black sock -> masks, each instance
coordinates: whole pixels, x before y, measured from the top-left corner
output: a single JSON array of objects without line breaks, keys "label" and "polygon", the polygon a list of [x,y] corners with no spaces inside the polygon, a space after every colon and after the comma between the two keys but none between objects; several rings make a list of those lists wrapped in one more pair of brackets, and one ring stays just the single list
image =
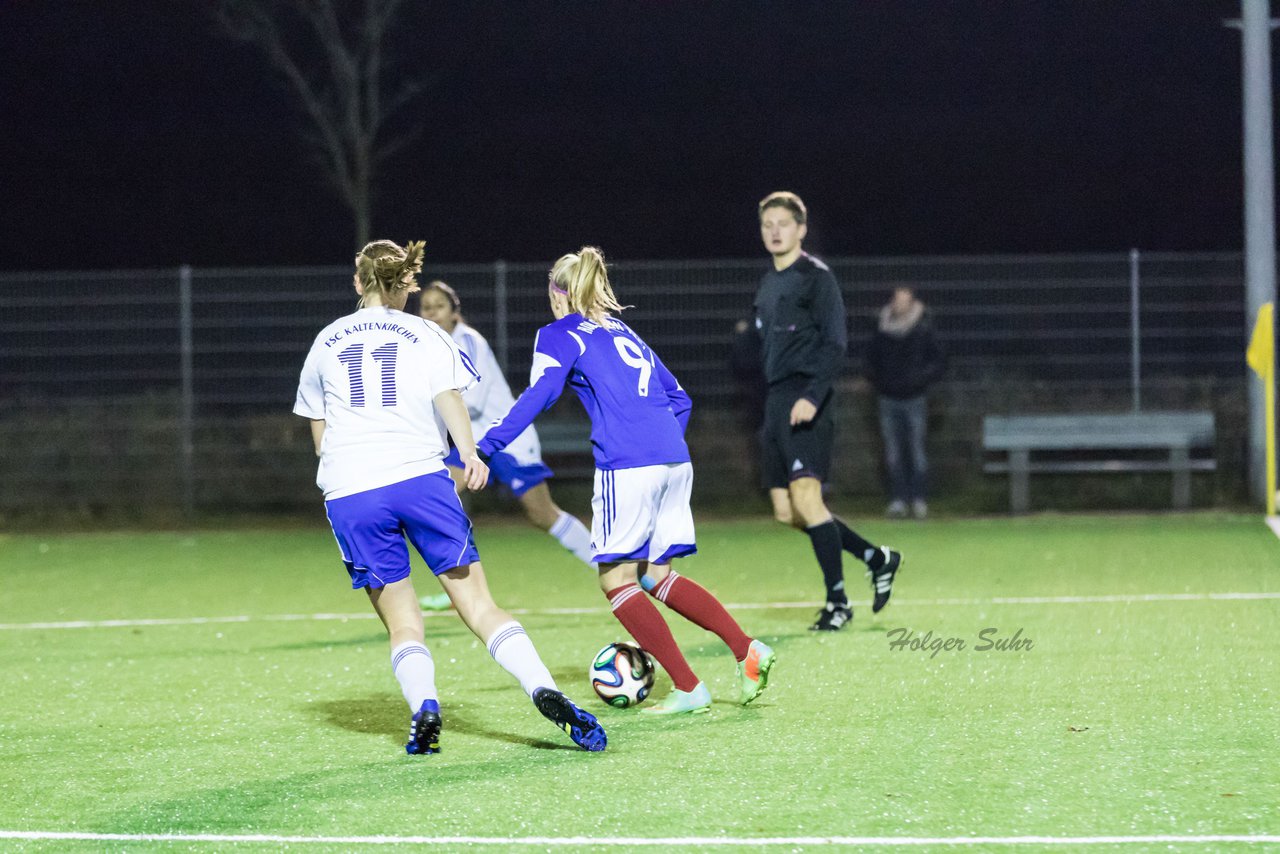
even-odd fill
[{"label": "black sock", "polygon": [[835,525],[839,533],[842,548],[866,563],[873,571],[883,565],[885,559],[882,551],[860,536],[839,519],[833,516],[832,521]]},{"label": "black sock", "polygon": [[805,529],[811,540],[814,552],[822,572],[827,592],[827,601],[842,606],[848,605],[844,585],[841,544],[841,538],[836,526],[830,521]]}]

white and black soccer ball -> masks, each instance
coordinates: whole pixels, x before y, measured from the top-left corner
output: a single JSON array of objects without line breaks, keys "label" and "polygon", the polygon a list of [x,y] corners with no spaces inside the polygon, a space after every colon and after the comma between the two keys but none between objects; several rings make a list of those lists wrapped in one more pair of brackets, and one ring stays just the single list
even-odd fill
[{"label": "white and black soccer ball", "polygon": [[611,706],[625,708],[641,703],[649,694],[653,686],[655,677],[655,665],[649,654],[634,644],[627,642],[620,642],[607,645],[597,653],[592,663],[589,674],[592,686],[599,697]]}]

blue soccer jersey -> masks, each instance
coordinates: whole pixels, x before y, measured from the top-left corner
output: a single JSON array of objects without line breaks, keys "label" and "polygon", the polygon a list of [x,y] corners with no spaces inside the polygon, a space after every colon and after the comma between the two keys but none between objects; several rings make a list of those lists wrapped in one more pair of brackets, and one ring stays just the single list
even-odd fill
[{"label": "blue soccer jersey", "polygon": [[595,464],[599,469],[608,470],[691,461],[684,435],[691,409],[691,399],[655,353],[625,323],[609,317],[600,325],[574,313],[539,329],[535,342],[529,385],[504,418],[490,427],[477,447],[487,456],[503,449],[559,398],[566,382],[575,390],[589,415]]}]

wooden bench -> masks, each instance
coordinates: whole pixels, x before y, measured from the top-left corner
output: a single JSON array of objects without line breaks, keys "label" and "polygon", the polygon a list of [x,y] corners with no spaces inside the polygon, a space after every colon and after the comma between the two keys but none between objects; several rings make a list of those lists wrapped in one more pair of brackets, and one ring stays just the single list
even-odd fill
[{"label": "wooden bench", "polygon": [[[983,451],[1007,454],[1007,461],[984,462],[984,472],[1009,474],[1011,511],[1018,514],[1029,509],[1029,474],[1043,472],[1075,473],[1172,471],[1172,507],[1185,510],[1190,504],[1190,472],[1215,470],[1216,464],[1212,458],[1191,458],[1192,448],[1212,448],[1215,432],[1214,413],[1198,411],[1154,411],[1119,414],[988,416],[983,419]],[[1133,459],[1134,452],[1167,451],[1166,459]],[[1083,452],[1090,459],[1061,459],[1064,453]],[[1131,451],[1127,459],[1116,454]],[[1043,455],[1033,460],[1032,453]],[[1058,459],[1043,457],[1056,454]]]}]

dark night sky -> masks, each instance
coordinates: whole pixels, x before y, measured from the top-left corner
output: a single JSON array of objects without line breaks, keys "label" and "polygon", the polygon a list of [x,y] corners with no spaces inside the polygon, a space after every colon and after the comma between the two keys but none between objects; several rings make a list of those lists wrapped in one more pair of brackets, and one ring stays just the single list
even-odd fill
[{"label": "dark night sky", "polygon": [[[804,196],[812,211],[811,247],[832,255],[1238,249],[1242,243],[1239,36],[1220,22],[1239,13],[1230,0],[830,0],[826,2],[411,2],[396,41],[406,71],[427,76],[427,91],[411,108],[424,133],[390,165],[375,214],[375,236],[425,240],[435,261],[549,260],[584,243],[597,243],[614,259],[760,255],[753,203],[770,190],[789,187]],[[198,0],[79,2],[0,0],[0,270],[345,263],[354,240],[349,214],[326,189],[301,137],[295,103],[255,51],[220,39]]]}]

